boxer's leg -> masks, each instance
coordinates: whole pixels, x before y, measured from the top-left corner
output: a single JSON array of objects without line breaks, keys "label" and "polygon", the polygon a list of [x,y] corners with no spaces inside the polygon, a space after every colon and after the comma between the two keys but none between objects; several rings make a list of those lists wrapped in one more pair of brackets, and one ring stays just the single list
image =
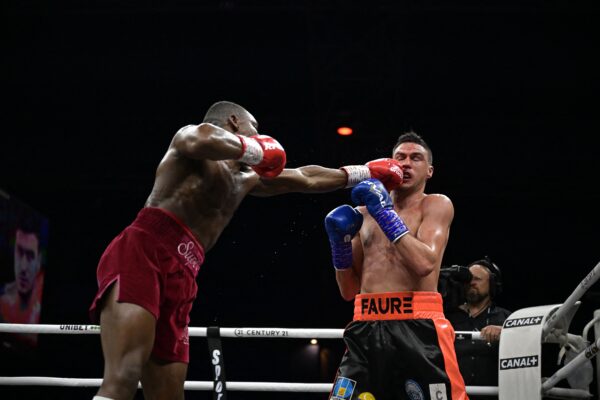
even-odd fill
[{"label": "boxer's leg", "polygon": [[133,398],[142,375],[143,368],[148,361],[154,344],[156,320],[152,314],[141,306],[130,303],[121,303],[117,302],[119,287],[119,283],[117,280],[104,296],[100,318],[102,347],[105,363],[103,381],[97,395],[121,400]]},{"label": "boxer's leg", "polygon": [[162,362],[152,357],[144,367],[141,381],[145,400],[184,400],[184,384],[187,373],[187,364],[182,362]]}]

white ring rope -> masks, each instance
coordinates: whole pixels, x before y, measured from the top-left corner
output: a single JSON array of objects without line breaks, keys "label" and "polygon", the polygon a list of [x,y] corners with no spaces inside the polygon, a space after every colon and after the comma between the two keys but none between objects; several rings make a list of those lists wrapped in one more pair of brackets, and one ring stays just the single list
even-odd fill
[{"label": "white ring rope", "polygon": [[575,309],[579,300],[587,291],[600,277],[600,261],[578,285],[561,306],[547,319],[543,328],[543,337],[545,337],[555,328],[560,326],[565,320],[570,321],[568,317],[569,313]]},{"label": "white ring rope", "polygon": [[[241,328],[219,328],[220,336],[232,338],[277,338],[324,339],[339,339],[343,337],[344,329],[250,328],[245,327]],[[302,392],[307,393],[330,393],[333,385],[329,383],[295,383],[273,382],[233,382],[227,381],[227,390],[236,391]],[[18,324],[0,323],[0,332],[13,333],[68,334],[100,334],[100,325],[91,325],[65,324],[60,325],[40,324]],[[78,387],[97,387],[101,385],[102,379],[90,378],[27,377],[0,377],[0,385],[19,386],[55,386]],[[184,390],[201,390],[208,391],[213,390],[214,381],[185,381]],[[498,395],[498,388],[490,386],[467,386],[467,393],[471,395]],[[457,331],[456,338],[463,339],[483,340],[479,332]],[[189,337],[207,337],[207,331],[206,327],[189,327]]]},{"label": "white ring rope", "polygon": [[[297,383],[275,382],[233,382],[227,381],[227,390],[236,391],[292,392],[317,393],[329,393],[334,385],[330,383]],[[66,378],[44,377],[0,377],[0,385],[21,386],[54,386],[77,387],[99,387],[103,379]],[[184,385],[184,390],[208,391],[213,390],[214,381],[186,381]],[[498,388],[491,386],[467,386],[466,388],[468,395],[498,395]],[[140,384],[137,388],[141,388]]]},{"label": "white ring rope", "polygon": [[[227,381],[227,391],[283,392],[322,393],[327,393],[331,392],[333,384],[327,383],[296,383],[274,382],[233,382]],[[71,378],[41,377],[0,377],[0,385],[15,386],[50,386],[73,387],[99,387],[103,379]],[[560,388],[554,388],[545,393],[548,395],[555,396],[559,398],[566,396],[570,398],[589,398],[589,393],[583,390],[579,390]],[[492,386],[466,386],[466,391],[468,395],[498,396],[499,392],[498,387]],[[184,390],[201,391],[213,391],[214,381],[186,381],[184,384]],[[140,384],[137,388],[141,388]]]},{"label": "white ring rope", "polygon": [[[227,381],[227,391],[283,392],[322,393],[327,393],[331,392],[333,384],[329,383],[296,383],[274,382],[233,382]],[[73,387],[99,387],[103,379],[73,378],[39,377],[0,377],[0,385],[13,386],[50,386]],[[589,393],[585,391],[561,388],[554,388],[545,393],[551,395],[559,397],[567,396],[571,398],[589,398]],[[492,386],[466,386],[466,391],[468,395],[498,396],[499,392],[498,387]],[[184,390],[201,391],[213,391],[214,381],[186,381],[184,384]],[[140,384],[137,388],[141,388]]]},{"label": "white ring rope", "polygon": [[[219,330],[221,337],[236,338],[286,338],[309,339],[339,339],[343,337],[343,329],[316,329],[294,328],[250,328],[246,327],[236,328],[224,328],[222,326]],[[15,333],[65,334],[96,334],[100,333],[100,326],[96,325],[88,325],[66,324],[60,325],[38,324],[18,324],[0,323],[0,332]],[[480,332],[462,331],[457,331],[456,334],[457,339],[485,340],[481,337]],[[189,337],[207,337],[207,327],[189,327]]]},{"label": "white ring rope", "polygon": [[[295,383],[273,382],[233,382],[227,381],[227,390],[238,391],[264,391],[287,392],[328,392],[332,389],[332,384],[326,383]],[[54,386],[77,387],[99,387],[103,379],[40,377],[0,377],[0,385],[17,386]],[[186,381],[183,388],[187,390],[210,391],[214,389],[214,381]],[[138,388],[141,388],[141,384],[138,384]]]}]

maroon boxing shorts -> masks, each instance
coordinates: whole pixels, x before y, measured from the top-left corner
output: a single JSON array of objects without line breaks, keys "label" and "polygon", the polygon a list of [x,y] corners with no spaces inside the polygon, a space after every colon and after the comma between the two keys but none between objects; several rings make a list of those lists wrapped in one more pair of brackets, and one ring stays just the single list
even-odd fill
[{"label": "maroon boxing shorts", "polygon": [[141,210],[132,224],[123,230],[107,247],[101,258],[97,269],[98,291],[90,308],[90,317],[94,323],[98,323],[100,310],[97,305],[104,294],[115,282],[119,283],[117,301],[139,305],[150,312],[157,319],[154,346],[152,352],[153,356],[166,361],[189,362],[189,338],[188,334],[189,314],[197,292],[196,276],[204,259],[204,250],[187,226],[171,213],[162,209],[146,207]]}]

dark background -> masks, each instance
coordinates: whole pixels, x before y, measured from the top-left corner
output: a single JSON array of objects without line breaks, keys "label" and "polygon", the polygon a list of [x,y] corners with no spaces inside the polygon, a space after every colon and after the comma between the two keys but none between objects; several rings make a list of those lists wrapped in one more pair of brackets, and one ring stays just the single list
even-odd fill
[{"label": "dark background", "polygon": [[[389,156],[398,134],[413,128],[433,147],[435,172],[427,191],[447,194],[455,205],[455,217],[443,265],[464,264],[488,254],[503,271],[505,291],[500,303],[510,309],[562,302],[600,259],[598,248],[599,204],[597,141],[599,118],[598,6],[594,2],[540,1],[502,2],[413,1],[254,2],[224,1],[99,1],[3,2],[0,27],[2,115],[0,147],[0,187],[46,215],[51,223],[42,323],[88,323],[87,310],[96,291],[95,268],[101,253],[112,238],[133,220],[151,190],[154,171],[173,135],[181,126],[200,122],[207,108],[218,99],[241,103],[259,120],[261,132],[275,137],[286,147],[289,168],[313,163],[334,168]],[[247,198],[204,263],[198,278],[199,292],[192,315],[192,326],[343,328],[352,316],[352,305],[339,297],[322,220],[328,210],[350,201],[348,190],[318,195],[289,194],[271,198]],[[316,368],[303,354],[306,340],[224,339],[227,379],[238,381],[330,382],[343,350],[341,341],[325,340],[319,346],[330,355],[329,363]],[[35,355],[4,368],[4,374],[100,378],[103,370],[98,336],[44,336]],[[43,393],[46,398],[91,398],[96,389],[22,388],[0,388],[1,398],[29,398]],[[189,380],[211,380],[205,338],[192,339]],[[571,329],[578,334],[600,304],[597,284],[584,300]],[[232,392],[229,398],[322,398],[326,395],[259,394]],[[354,136],[338,137],[334,128],[343,121],[353,124]],[[188,392],[188,398],[210,398],[208,392]]]}]

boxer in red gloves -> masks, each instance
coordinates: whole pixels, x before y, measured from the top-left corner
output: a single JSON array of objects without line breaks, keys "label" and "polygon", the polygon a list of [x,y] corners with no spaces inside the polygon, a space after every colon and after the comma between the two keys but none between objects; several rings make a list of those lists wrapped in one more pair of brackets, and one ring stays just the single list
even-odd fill
[{"label": "boxer in red gloves", "polygon": [[111,242],[100,259],[97,271],[99,288],[90,310],[92,320],[101,324],[101,340],[105,364],[103,382],[95,399],[132,399],[141,380],[146,399],[184,399],[183,389],[189,358],[188,324],[190,311],[197,292],[196,276],[208,250],[212,248],[246,194],[265,196],[291,192],[319,193],[352,186],[366,178],[378,178],[392,189],[400,182],[401,174],[397,161],[389,159],[376,160],[363,166],[349,166],[334,170],[314,165],[285,170],[286,154],[280,143],[271,137],[257,134],[258,122],[249,112],[237,104],[222,101],[210,106],[201,125],[189,125],[179,130],[174,136],[156,171],[154,186],[145,204],[135,220]]}]

